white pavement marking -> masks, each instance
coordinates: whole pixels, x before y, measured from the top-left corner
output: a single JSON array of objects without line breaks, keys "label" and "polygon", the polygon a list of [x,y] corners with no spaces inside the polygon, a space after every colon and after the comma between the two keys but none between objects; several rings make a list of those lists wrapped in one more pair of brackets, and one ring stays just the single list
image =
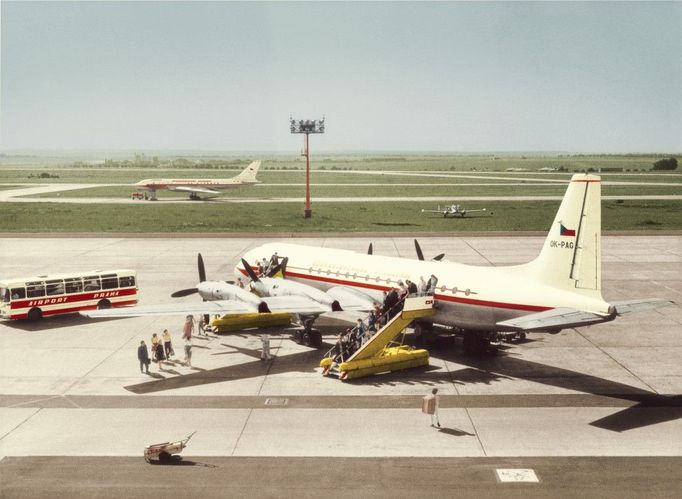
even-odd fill
[{"label": "white pavement marking", "polygon": [[496,472],[497,477],[500,482],[540,482],[534,470],[532,469],[497,469]]},{"label": "white pavement marking", "polygon": [[[2,440],[9,435],[42,409],[37,408],[15,408],[11,409],[7,408],[0,408],[0,449],[2,445]],[[6,455],[6,454],[0,452],[1,454]]]}]

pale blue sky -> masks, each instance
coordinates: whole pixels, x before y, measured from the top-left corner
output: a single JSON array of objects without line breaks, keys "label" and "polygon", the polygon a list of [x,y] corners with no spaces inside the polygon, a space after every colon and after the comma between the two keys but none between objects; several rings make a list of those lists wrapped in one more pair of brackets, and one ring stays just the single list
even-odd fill
[{"label": "pale blue sky", "polygon": [[297,151],[301,141],[288,133],[288,115],[305,118],[327,116],[327,134],[314,140],[317,151],[399,150],[404,151],[474,151],[679,152],[682,148],[682,3],[403,3],[36,2],[2,2],[1,140],[3,149],[183,149],[233,151]]}]

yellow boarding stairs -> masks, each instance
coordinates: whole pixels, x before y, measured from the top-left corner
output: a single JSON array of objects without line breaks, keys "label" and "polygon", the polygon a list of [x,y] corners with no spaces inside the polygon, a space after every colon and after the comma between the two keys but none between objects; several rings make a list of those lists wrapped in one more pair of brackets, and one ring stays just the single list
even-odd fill
[{"label": "yellow boarding stairs", "polygon": [[429,364],[429,352],[423,349],[416,350],[404,345],[390,346],[391,342],[409,326],[414,320],[432,315],[436,312],[433,307],[434,301],[433,296],[420,296],[405,298],[403,309],[390,320],[365,343],[347,359],[336,362],[333,353],[336,347],[329,352],[321,361],[319,366],[323,368],[323,376],[337,376],[342,380],[352,379],[380,373],[396,371],[425,365]]}]

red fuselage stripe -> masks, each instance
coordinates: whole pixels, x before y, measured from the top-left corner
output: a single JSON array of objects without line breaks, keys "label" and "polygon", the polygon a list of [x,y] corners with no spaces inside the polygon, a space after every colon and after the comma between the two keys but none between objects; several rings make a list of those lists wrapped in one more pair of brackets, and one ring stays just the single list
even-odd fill
[{"label": "red fuselage stripe", "polygon": [[[474,299],[440,294],[435,294],[435,299],[455,303],[460,303],[478,306],[485,306],[497,308],[538,312],[552,309],[552,307],[509,303]],[[293,272],[287,270],[286,275],[290,277],[328,283],[381,291],[388,291],[391,287],[365,283],[361,283],[319,276],[315,276]],[[238,269],[244,276],[248,275],[244,269]]]}]

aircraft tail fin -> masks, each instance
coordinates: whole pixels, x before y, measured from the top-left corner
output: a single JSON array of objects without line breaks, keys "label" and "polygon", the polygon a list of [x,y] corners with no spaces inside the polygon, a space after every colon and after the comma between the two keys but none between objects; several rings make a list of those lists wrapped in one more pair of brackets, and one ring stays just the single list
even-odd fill
[{"label": "aircraft tail fin", "polygon": [[262,161],[253,161],[238,175],[233,179],[240,182],[249,183],[254,183],[259,182],[255,179]]},{"label": "aircraft tail fin", "polygon": [[528,267],[535,279],[546,284],[559,288],[601,299],[601,185],[599,176],[584,174],[574,174],[570,182],[540,254]]}]

